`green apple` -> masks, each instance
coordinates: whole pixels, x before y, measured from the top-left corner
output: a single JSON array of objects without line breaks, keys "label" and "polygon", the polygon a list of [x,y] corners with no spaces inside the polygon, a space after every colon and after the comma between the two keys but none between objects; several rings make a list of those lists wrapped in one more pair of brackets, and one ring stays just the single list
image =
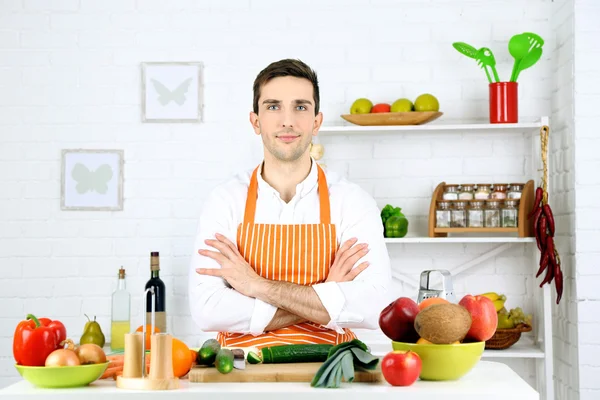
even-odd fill
[{"label": "green apple", "polygon": [[365,114],[370,113],[371,110],[373,106],[373,104],[369,99],[363,98],[359,98],[353,103],[350,109],[350,113],[353,114]]},{"label": "green apple", "polygon": [[396,100],[391,106],[391,112],[408,112],[413,111],[413,104],[410,100],[405,98],[403,98]]},{"label": "green apple", "polygon": [[436,97],[430,94],[423,94],[418,96],[414,103],[414,107],[415,111],[439,111],[439,103]]}]

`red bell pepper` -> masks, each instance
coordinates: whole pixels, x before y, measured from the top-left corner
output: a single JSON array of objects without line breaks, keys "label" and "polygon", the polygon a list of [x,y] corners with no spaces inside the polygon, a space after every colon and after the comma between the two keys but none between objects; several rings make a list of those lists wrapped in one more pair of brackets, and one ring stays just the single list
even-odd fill
[{"label": "red bell pepper", "polygon": [[66,329],[63,323],[57,320],[51,320],[48,318],[39,318],[39,321],[42,326],[46,326],[54,330],[57,339],[57,343],[59,347],[61,342],[67,338]]},{"label": "red bell pepper", "polygon": [[44,326],[33,314],[28,314],[26,320],[20,322],[16,328],[13,340],[13,355],[17,364],[27,366],[44,366],[47,356],[58,348],[60,343],[56,341],[58,340],[56,327]]}]

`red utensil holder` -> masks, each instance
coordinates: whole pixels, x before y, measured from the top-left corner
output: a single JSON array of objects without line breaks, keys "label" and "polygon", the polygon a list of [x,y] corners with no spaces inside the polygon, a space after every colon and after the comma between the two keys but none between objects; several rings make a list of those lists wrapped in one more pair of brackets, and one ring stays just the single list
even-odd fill
[{"label": "red utensil holder", "polygon": [[518,123],[518,82],[497,82],[489,84],[489,113],[490,123]]}]

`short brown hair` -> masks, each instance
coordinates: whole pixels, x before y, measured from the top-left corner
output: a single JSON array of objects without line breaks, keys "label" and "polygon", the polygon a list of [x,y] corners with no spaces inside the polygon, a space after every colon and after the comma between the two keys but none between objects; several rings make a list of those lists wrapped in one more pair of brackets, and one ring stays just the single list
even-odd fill
[{"label": "short brown hair", "polygon": [[320,100],[318,81],[316,72],[303,62],[297,59],[285,59],[274,62],[269,65],[258,74],[254,82],[253,89],[254,96],[253,101],[253,111],[258,114],[258,103],[262,87],[270,80],[277,77],[289,76],[308,79],[313,84],[313,96],[315,104],[315,115],[319,112]]}]

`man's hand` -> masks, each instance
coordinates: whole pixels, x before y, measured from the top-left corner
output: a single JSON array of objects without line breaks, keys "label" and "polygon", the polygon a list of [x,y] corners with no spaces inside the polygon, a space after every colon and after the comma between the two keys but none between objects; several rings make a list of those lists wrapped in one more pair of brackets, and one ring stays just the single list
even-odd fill
[{"label": "man's hand", "polygon": [[213,259],[221,265],[221,269],[203,268],[196,269],[196,272],[200,274],[221,277],[227,281],[233,288],[244,295],[251,297],[255,297],[255,288],[262,279],[246,261],[239,252],[236,245],[234,244],[224,236],[220,234],[215,234],[216,240],[209,239],[205,240],[206,244],[218,250],[219,251],[201,250],[197,250],[200,255],[209,257]]},{"label": "man's hand", "polygon": [[352,238],[343,243],[343,244],[335,255],[334,262],[331,267],[327,278],[325,282],[342,282],[351,281],[369,266],[369,262],[364,262],[353,269],[354,264],[361,258],[366,255],[369,251],[367,244],[361,244],[351,247],[357,242],[357,238]]}]

